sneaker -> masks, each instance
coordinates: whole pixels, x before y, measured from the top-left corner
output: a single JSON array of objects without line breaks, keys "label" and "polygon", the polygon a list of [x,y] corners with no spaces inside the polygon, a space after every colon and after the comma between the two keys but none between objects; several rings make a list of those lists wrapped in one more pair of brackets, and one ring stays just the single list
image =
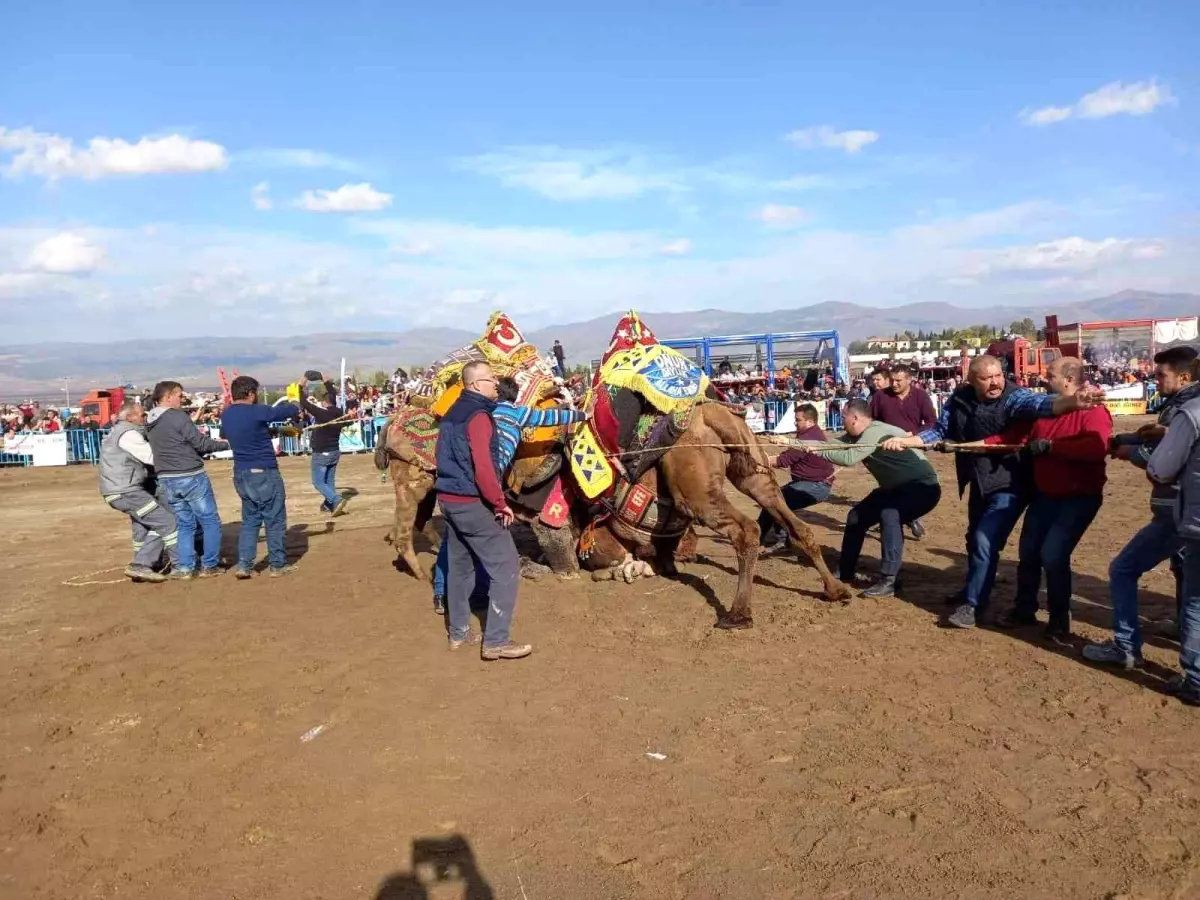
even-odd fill
[{"label": "sneaker", "polygon": [[1132,669],[1141,662],[1141,658],[1122,648],[1113,641],[1096,644],[1088,644],[1083,647],[1082,652],[1083,657],[1089,661],[1103,664],[1116,665],[1128,670]]},{"label": "sneaker", "polygon": [[529,656],[534,648],[528,644],[518,644],[510,640],[504,644],[492,647],[484,647],[481,652],[482,659],[490,661],[502,659],[519,659]]},{"label": "sneaker", "polygon": [[1019,610],[1014,608],[996,619],[996,626],[1003,629],[1015,629],[1036,626],[1038,621],[1035,613]]},{"label": "sneaker", "polygon": [[218,567],[208,567],[202,568],[197,572],[197,577],[202,578],[207,578],[218,577],[223,574],[221,569]]},{"label": "sneaker", "polygon": [[976,607],[963,603],[948,617],[947,621],[950,626],[955,628],[966,629],[974,628],[976,625]]},{"label": "sneaker", "polygon": [[131,579],[134,583],[160,583],[166,580],[167,576],[162,573],[155,571],[147,566],[136,564],[131,564],[124,569],[123,574]]},{"label": "sneaker", "polygon": [[193,570],[172,569],[165,577],[168,580],[189,580],[193,578],[195,574]]},{"label": "sneaker", "polygon": [[434,595],[433,600],[433,605],[435,614],[440,615],[445,615],[446,611],[445,602],[445,598],[438,595]]},{"label": "sneaker", "polygon": [[1050,622],[1043,631],[1042,637],[1044,641],[1066,647],[1070,645],[1071,634],[1069,622],[1065,623],[1057,622]]},{"label": "sneaker", "polygon": [[280,577],[292,574],[298,571],[298,567],[293,564],[286,564],[281,567],[271,567],[269,571],[269,577]]},{"label": "sneaker", "polygon": [[334,506],[332,510],[332,516],[337,517],[344,515],[349,501],[348,498],[341,498]]},{"label": "sneaker", "polygon": [[1188,684],[1183,674],[1172,678],[1164,689],[1167,694],[1178,698],[1181,702],[1191,706],[1200,706],[1200,689]]},{"label": "sneaker", "polygon": [[238,567],[234,569],[234,577],[239,580],[249,580],[252,576],[252,571],[248,568]]},{"label": "sneaker", "polygon": [[862,592],[862,597],[881,598],[885,598],[894,596],[898,586],[895,576],[881,576],[873,584]]},{"label": "sneaker", "polygon": [[915,519],[909,523],[909,528],[912,538],[919,541],[925,536],[926,531],[920,519]]},{"label": "sneaker", "polygon": [[468,634],[463,638],[448,637],[448,649],[454,651],[459,649],[464,646],[478,644],[481,640],[481,635],[473,631],[468,631]]}]

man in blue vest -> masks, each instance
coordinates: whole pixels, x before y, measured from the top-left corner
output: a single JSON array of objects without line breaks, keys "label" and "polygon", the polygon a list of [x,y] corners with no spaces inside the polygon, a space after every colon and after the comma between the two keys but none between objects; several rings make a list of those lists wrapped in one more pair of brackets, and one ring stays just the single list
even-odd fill
[{"label": "man in blue vest", "polygon": [[471,362],[462,371],[463,393],[441,420],[436,454],[437,474],[435,487],[447,530],[449,571],[447,596],[448,646],[452,651],[480,640],[470,629],[470,594],[476,582],[475,567],[477,562],[488,576],[488,610],[481,654],[484,660],[516,659],[528,656],[533,647],[510,640],[511,620],[515,607],[519,574],[519,556],[509,529],[514,517],[505,499],[496,462],[500,441],[491,415],[497,404],[498,379],[486,362]]},{"label": "man in blue vest", "polygon": [[[947,602],[957,607],[947,620],[951,627],[971,629],[988,605],[1001,551],[1028,502],[1031,484],[1024,460],[1017,454],[959,453],[955,460],[960,499],[968,487],[967,569],[964,587]],[[1097,397],[1082,391],[1069,396],[1033,393],[1006,379],[999,359],[983,354],[971,361],[966,384],[955,390],[945,404],[935,425],[914,436],[892,438],[882,443],[885,450],[898,450],[950,441],[964,443],[974,442],[1002,433],[1014,420],[1052,417],[1096,405]]]}]

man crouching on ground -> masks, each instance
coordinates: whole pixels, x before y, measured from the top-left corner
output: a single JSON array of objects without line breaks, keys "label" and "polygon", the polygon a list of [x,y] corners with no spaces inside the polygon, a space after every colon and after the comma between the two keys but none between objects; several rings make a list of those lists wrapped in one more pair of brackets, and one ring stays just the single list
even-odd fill
[{"label": "man crouching on ground", "polygon": [[101,444],[98,461],[100,490],[105,501],[110,507],[127,515],[132,520],[133,563],[124,569],[124,574],[135,582],[162,582],[167,577],[157,568],[165,548],[172,563],[176,562],[177,539],[176,520],[170,509],[160,504],[155,497],[156,489],[152,472],[153,454],[144,431],[145,412],[139,403],[127,402],[120,411],[117,422]]},{"label": "man crouching on ground", "polygon": [[480,640],[470,629],[470,595],[475,583],[475,561],[487,573],[489,598],[482,652],[483,660],[524,658],[532,652],[531,645],[512,642],[509,632],[516,601],[519,572],[519,556],[509,529],[514,517],[505,500],[495,461],[499,441],[492,414],[497,402],[498,381],[489,364],[472,361],[462,371],[463,393],[441,420],[436,453],[437,472],[436,487],[439,505],[447,526],[449,575],[447,589],[448,640],[451,651]]}]

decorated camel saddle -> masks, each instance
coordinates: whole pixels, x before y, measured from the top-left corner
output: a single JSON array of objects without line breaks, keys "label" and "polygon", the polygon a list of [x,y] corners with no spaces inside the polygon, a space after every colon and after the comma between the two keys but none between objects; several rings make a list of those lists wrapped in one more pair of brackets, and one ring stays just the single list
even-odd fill
[{"label": "decorated camel saddle", "polygon": [[696,407],[705,400],[710,381],[700,367],[681,354],[662,344],[634,311],[621,318],[584,402],[589,420],[574,431],[568,454],[575,487],[603,516],[606,512],[631,527],[659,534],[671,533],[673,518],[669,499],[659,497],[651,469],[686,430]]}]

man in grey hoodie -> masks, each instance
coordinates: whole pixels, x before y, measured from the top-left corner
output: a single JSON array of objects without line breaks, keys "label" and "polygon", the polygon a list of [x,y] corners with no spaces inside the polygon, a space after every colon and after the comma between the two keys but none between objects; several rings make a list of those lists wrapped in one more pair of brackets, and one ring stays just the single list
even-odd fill
[{"label": "man in grey hoodie", "polygon": [[[1174,510],[1174,520],[1182,552],[1182,587],[1179,613],[1181,678],[1175,680],[1171,689],[1186,705],[1200,706],[1200,393],[1178,408],[1165,436],[1152,455],[1147,465],[1147,475],[1158,485],[1172,485],[1180,489]],[[1193,361],[1192,368],[1193,379],[1200,375],[1200,365]]]},{"label": "man in grey hoodie", "polygon": [[[181,409],[183,396],[182,385],[172,381],[162,381],[155,385],[152,396],[153,408],[147,417],[147,436],[154,455],[156,473],[168,502],[176,517],[178,529],[178,554],[170,578],[187,579],[197,574],[201,577],[220,575],[221,522],[211,482],[204,470],[203,455],[229,449],[228,441],[213,440],[200,433],[189,415]],[[203,534],[203,552],[198,574],[196,570],[195,532],[198,524]]]},{"label": "man in grey hoodie", "polygon": [[[1156,481],[1150,491],[1151,520],[1134,535],[1109,565],[1109,584],[1114,624],[1112,641],[1086,645],[1081,652],[1090,661],[1132,668],[1141,661],[1142,639],[1139,621],[1138,582],[1142,576],[1169,558],[1178,580],[1180,576],[1178,554],[1182,546],[1175,519],[1175,508],[1180,489],[1173,483]],[[1159,412],[1157,425],[1145,427],[1135,434],[1114,435],[1112,454],[1145,470],[1156,447],[1169,431],[1172,421],[1184,405],[1200,397],[1200,386],[1193,376],[1196,351],[1189,347],[1181,346],[1162,351],[1154,357],[1159,393],[1168,399]]]}]

